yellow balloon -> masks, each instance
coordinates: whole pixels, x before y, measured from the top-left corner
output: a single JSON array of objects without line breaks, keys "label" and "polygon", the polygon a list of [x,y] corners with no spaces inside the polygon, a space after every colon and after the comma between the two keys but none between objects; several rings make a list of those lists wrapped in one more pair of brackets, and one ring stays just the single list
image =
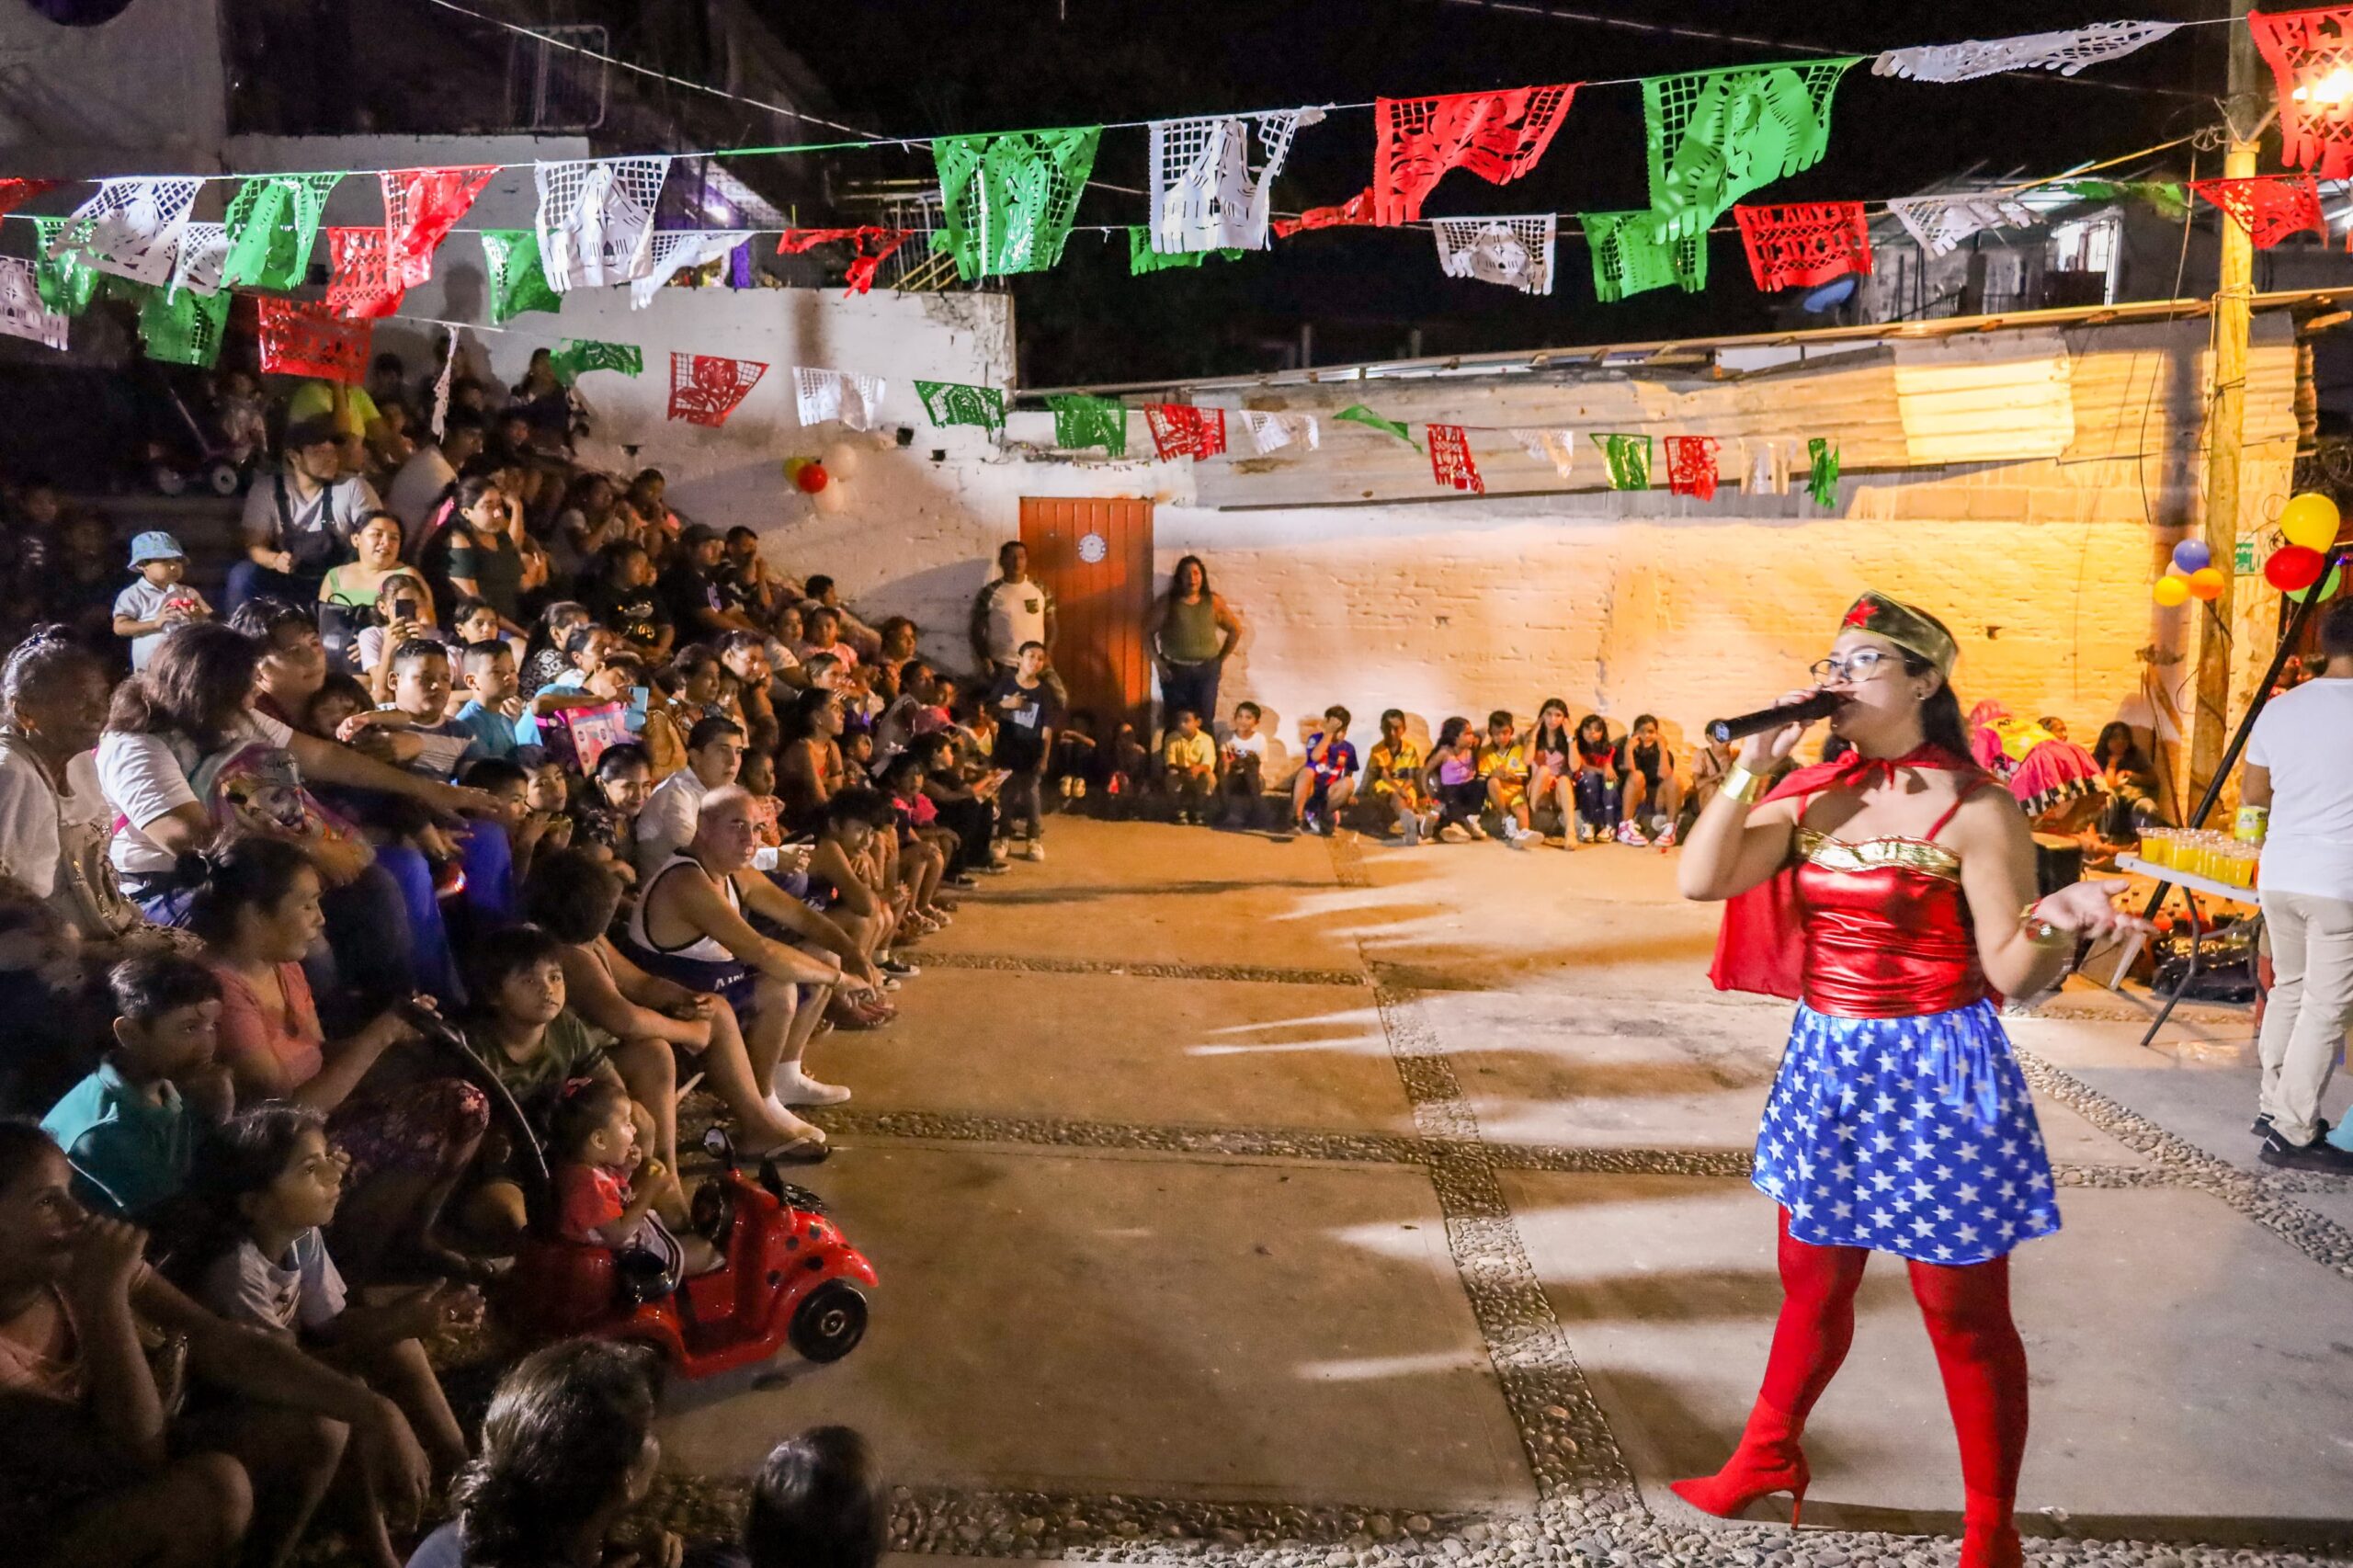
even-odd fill
[{"label": "yellow balloon", "polygon": [[2325,550],[2336,540],[2340,522],[2339,509],[2329,496],[2316,493],[2308,493],[2290,497],[2281,511],[2278,524],[2290,543],[2316,550]]},{"label": "yellow balloon", "polygon": [[2153,596],[2158,605],[2165,608],[2177,608],[2189,597],[2189,584],[2184,576],[2167,575],[2157,579],[2153,589]]}]

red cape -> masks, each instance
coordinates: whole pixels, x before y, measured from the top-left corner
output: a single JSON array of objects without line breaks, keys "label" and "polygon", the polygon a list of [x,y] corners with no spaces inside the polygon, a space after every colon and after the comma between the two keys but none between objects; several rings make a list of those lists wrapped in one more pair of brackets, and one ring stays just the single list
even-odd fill
[{"label": "red cape", "polygon": [[[1805,946],[1797,937],[1802,929],[1794,861],[1784,865],[1763,883],[1727,901],[1709,977],[1718,990],[1748,992],[1794,1000],[1802,997]],[[1816,764],[1793,772],[1764,798],[1767,801],[1808,795],[1832,788],[1859,783],[1873,773],[1890,778],[1897,769],[1941,769],[1983,776],[1975,763],[1930,744],[1899,758],[1877,762],[1853,751],[1836,762]]]}]

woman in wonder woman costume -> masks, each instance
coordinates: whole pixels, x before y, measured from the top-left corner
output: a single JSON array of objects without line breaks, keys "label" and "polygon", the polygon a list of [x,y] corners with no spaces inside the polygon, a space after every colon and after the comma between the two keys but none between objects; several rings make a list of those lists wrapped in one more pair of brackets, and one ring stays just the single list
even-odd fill
[{"label": "woman in wonder woman costume", "polygon": [[1975,765],[1949,679],[1957,646],[1935,618],[1878,594],[1865,594],[1847,613],[1831,655],[1812,667],[1818,685],[1844,699],[1831,729],[1857,748],[1837,762],[1799,769],[1768,795],[1762,780],[1798,744],[1805,725],[1752,736],[1687,841],[1679,869],[1682,892],[1692,900],[1729,901],[1711,977],[1718,986],[1797,998],[1801,1005],[1757,1140],[1754,1184],[1780,1205],[1779,1266],[1785,1291],[1760,1391],[1735,1453],[1717,1475],[1677,1482],[1673,1490],[1700,1510],[1728,1517],[1766,1494],[1786,1490],[1801,1505],[1810,1475],[1799,1441],[1808,1412],[1839,1367],[1853,1336],[1853,1299],[1872,1250],[1903,1256],[1938,1358],[1961,1451],[1965,1502],[1961,1568],[2001,1568],[2021,1561],[2012,1508],[2027,1429],[2027,1367],[2008,1302],[2008,1255],[2018,1243],[2058,1230],[2051,1172],[2027,1087],[1998,1019],[1997,997],[2034,995],[2062,979],[2078,937],[2137,926],[2111,903],[2125,884],[2075,884],[2037,901],[2033,843],[2017,801]]}]

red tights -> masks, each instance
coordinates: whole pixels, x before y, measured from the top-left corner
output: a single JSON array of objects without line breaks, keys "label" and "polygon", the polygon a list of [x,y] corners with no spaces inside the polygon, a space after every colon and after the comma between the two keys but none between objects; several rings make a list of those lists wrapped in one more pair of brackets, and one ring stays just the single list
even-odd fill
[{"label": "red tights", "polygon": [[[2014,1496],[2029,1424],[2025,1352],[2010,1312],[2008,1260],[2006,1256],[1958,1267],[1908,1261],[1909,1278],[1937,1355],[1959,1444],[1965,1489],[1977,1497],[2006,1506]],[[1870,1253],[1860,1247],[1813,1245],[1790,1235],[1788,1210],[1779,1211],[1779,1267],[1785,1291],[1760,1394],[1763,1402],[1788,1415],[1793,1436],[1848,1352],[1854,1333],[1854,1299]]]}]

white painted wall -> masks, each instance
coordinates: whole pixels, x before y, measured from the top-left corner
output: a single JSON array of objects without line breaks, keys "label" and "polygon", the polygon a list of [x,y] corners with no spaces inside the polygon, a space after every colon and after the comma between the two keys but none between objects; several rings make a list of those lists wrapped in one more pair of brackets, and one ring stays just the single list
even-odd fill
[{"label": "white painted wall", "polygon": [[61,176],[207,170],[217,166],[225,131],[225,80],[216,6],[212,0],[134,0],[120,15],[97,27],[63,27],[21,3],[0,8],[0,145],[11,175]]},{"label": "white painted wall", "polygon": [[[560,318],[528,316],[479,338],[501,379],[517,377],[532,348],[574,335],[648,344],[643,380],[593,373],[582,387],[600,422],[594,451],[615,467],[662,466],[681,508],[708,522],[758,528],[773,560],[795,573],[828,572],[870,619],[904,612],[924,627],[926,651],[961,664],[965,611],[1027,494],[1154,498],[1160,569],[1198,551],[1250,627],[1222,695],[1259,700],[1282,736],[1333,700],[1347,704],[1368,724],[1382,707],[1403,707],[1421,727],[1504,706],[1526,717],[1549,695],[1626,722],[1654,710],[1675,733],[1778,695],[1826,644],[1847,603],[1866,585],[1912,599],[1949,619],[1964,649],[1958,682],[1965,700],[1996,695],[2022,714],[2059,713],[2081,728],[2151,709],[2141,649],[2184,650],[2193,618],[2154,608],[2146,590],[2178,531],[2149,523],[2132,459],[2047,460],[1849,476],[1835,517],[1781,496],[1747,500],[1730,488],[1711,505],[1594,493],[1341,506],[1219,510],[1196,505],[1189,464],[1048,459],[1049,416],[1016,414],[1006,446],[923,421],[915,377],[1001,384],[1010,359],[1010,312],[1002,295],[839,297],[831,291],[666,290],[642,312],[618,292],[569,300]],[[885,376],[885,422],[915,428],[908,449],[871,437],[845,515],[824,517],[783,479],[781,459],[820,453],[844,433],[798,426],[788,372],[801,362]],[[728,426],[715,432],[665,420],[667,347],[766,359],[772,369]],[[442,280],[410,296],[409,312],[478,314],[479,281],[463,236],[445,247]],[[2249,449],[2251,508],[2286,482],[2289,445],[2273,439]],[[378,340],[427,362],[423,331],[387,323]],[[2186,664],[2154,666],[2159,686],[2187,679]],[[2178,445],[2159,415],[2150,448]],[[2159,522],[2178,524],[2180,509],[2160,493]]]}]

